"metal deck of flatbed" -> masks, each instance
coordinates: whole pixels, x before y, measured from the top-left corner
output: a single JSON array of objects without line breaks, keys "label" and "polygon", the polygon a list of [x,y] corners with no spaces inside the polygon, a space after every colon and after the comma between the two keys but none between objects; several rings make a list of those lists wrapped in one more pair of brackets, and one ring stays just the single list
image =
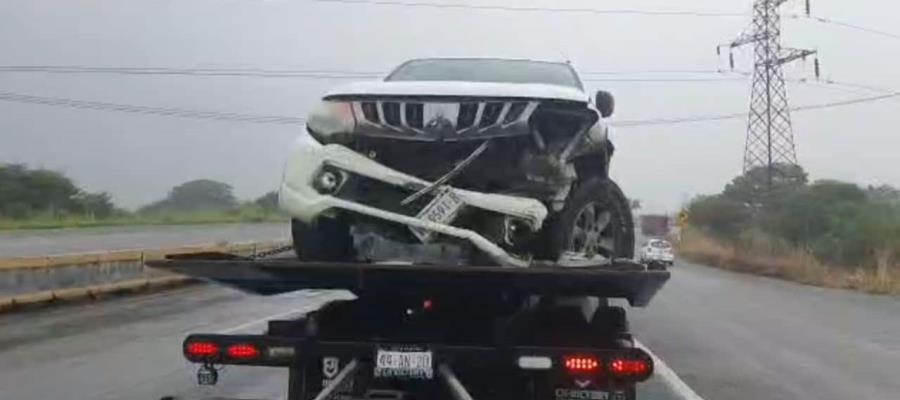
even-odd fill
[{"label": "metal deck of flatbed", "polygon": [[257,294],[274,294],[306,289],[345,289],[357,294],[388,293],[394,294],[443,293],[470,293],[508,291],[526,294],[572,296],[590,296],[627,299],[632,306],[645,307],[670,276],[669,271],[648,269],[642,265],[627,261],[583,267],[550,267],[540,266],[527,268],[393,264],[311,262],[302,262],[291,258],[259,260],[219,254],[204,255],[147,262],[150,266],[226,285]]}]

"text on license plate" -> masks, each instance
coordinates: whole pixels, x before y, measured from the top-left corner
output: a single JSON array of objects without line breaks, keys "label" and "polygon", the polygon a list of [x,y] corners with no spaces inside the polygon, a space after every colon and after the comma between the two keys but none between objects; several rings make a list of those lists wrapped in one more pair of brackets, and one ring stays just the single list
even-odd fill
[{"label": "text on license plate", "polygon": [[[439,191],[437,196],[419,212],[418,217],[427,221],[442,224],[450,223],[456,216],[461,208],[464,204],[462,199],[450,188],[446,188]],[[429,242],[431,231],[411,227],[412,232],[423,242]]]},{"label": "text on license plate", "polygon": [[432,353],[429,351],[401,351],[383,350],[379,349],[376,354],[376,364],[374,373],[376,377],[385,378],[393,377],[423,379],[433,379]]}]

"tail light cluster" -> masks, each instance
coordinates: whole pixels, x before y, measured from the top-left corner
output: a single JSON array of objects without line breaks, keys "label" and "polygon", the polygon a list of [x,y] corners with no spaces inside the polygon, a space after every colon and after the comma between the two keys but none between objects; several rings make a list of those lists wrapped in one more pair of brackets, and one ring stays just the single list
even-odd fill
[{"label": "tail light cluster", "polygon": [[214,357],[218,357],[221,350],[219,345],[213,342],[201,341],[187,343],[185,347],[185,356],[189,359],[202,359]]},{"label": "tail light cluster", "polygon": [[196,341],[187,343],[184,349],[184,354],[187,359],[194,362],[213,361],[223,361],[227,359],[240,360],[252,360],[260,357],[262,353],[260,347],[254,344],[248,343],[240,343],[230,344],[223,347],[216,343],[207,341]]},{"label": "tail light cluster", "polygon": [[245,338],[224,336],[220,338],[215,335],[204,335],[199,337],[191,336],[186,339],[183,346],[183,354],[188,361],[199,363],[232,364],[251,364],[270,365],[290,362],[294,358],[295,352],[294,347],[257,340],[249,336]]},{"label": "tail light cluster", "polygon": [[618,379],[640,381],[645,380],[651,376],[653,372],[653,362],[650,356],[645,352],[635,348],[634,350],[611,356],[604,359],[593,355],[583,355],[579,354],[571,355],[567,355],[562,358],[562,364],[570,374],[588,374],[605,373],[614,378]]}]

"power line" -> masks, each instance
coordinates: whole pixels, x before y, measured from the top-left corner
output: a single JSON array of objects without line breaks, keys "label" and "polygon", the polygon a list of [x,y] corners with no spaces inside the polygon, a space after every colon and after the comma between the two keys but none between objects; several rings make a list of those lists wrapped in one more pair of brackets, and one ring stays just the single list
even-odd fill
[{"label": "power line", "polygon": [[721,77],[723,78],[582,78],[582,81],[589,82],[737,82],[735,81],[745,82],[747,79],[739,78]]},{"label": "power line", "polygon": [[582,75],[622,75],[667,74],[719,74],[724,72],[720,70],[704,69],[673,69],[669,70],[623,70],[601,71],[584,71],[578,72]]},{"label": "power line", "polygon": [[[664,118],[640,120],[623,121],[612,124],[617,127],[628,127],[679,124],[683,123],[704,122],[744,118],[748,115],[745,113],[727,113],[729,114],[706,115],[701,115],[688,117],[670,118]],[[880,95],[827,103],[799,106],[790,108],[791,111],[806,111],[847,106],[851,105],[875,102],[887,99],[896,98],[900,97],[900,91],[891,93]]]},{"label": "power line", "polygon": [[746,17],[745,13],[679,10],[650,10],[628,9],[605,9],[583,8],[564,8],[529,6],[482,5],[461,3],[435,3],[393,0],[313,0],[322,3],[359,4],[383,6],[391,6],[454,9],[467,9],[501,11],[528,12],[588,13],[593,14],[618,15],[674,16],[707,17]]},{"label": "power line", "polygon": [[92,101],[66,98],[37,96],[8,92],[0,92],[0,101],[42,105],[69,108],[98,110],[171,117],[210,120],[218,120],[236,122],[276,124],[302,124],[306,118],[274,115],[263,115],[186,109],[135,105]]},{"label": "power line", "polygon": [[[815,85],[821,87],[825,87],[835,89],[846,88],[866,90],[870,92],[889,93],[899,92],[897,90],[869,85],[835,80],[831,79],[815,79],[801,78],[797,79],[785,78],[786,82]],[[722,74],[734,74],[746,77],[751,77],[753,73],[744,71],[721,71]],[[851,93],[859,94],[859,90],[844,90]]]},{"label": "power line", "polygon": [[[301,117],[274,115],[265,115],[159,107],[92,101],[68,98],[36,96],[9,92],[0,92],[0,101],[42,105],[80,109],[87,109],[172,117],[223,121],[290,125],[304,123],[306,119]],[[615,127],[629,127],[676,124],[725,120],[745,117],[746,113],[731,113],[727,114],[706,115],[672,118],[665,118],[625,121],[614,123]],[[838,107],[874,102],[887,99],[900,97],[900,91],[886,94],[834,102],[793,107],[791,111],[804,111]]]},{"label": "power line", "polygon": [[885,94],[877,96],[868,97],[834,102],[821,104],[792,107],[792,111],[801,111],[814,110],[860,104],[874,102],[887,99],[900,97],[900,92],[895,92],[893,93]]},{"label": "power line", "polygon": [[[136,75],[142,76],[151,75],[234,77],[289,78],[320,79],[369,79],[384,76],[385,72],[365,71],[323,70],[282,70],[260,69],[237,69],[150,67],[116,67],[72,65],[7,65],[0,67],[0,72],[27,73],[91,74]],[[610,76],[633,75],[637,76],[661,74],[693,74],[716,73],[712,70],[643,70],[629,71],[621,70],[619,71],[589,71],[584,73],[583,81],[596,82],[680,82],[725,81],[734,80],[734,78],[677,78],[655,77],[629,78],[602,78],[598,76]]]},{"label": "power line", "polygon": [[746,117],[746,113],[729,113],[731,114],[708,115],[672,118],[665,118],[638,120],[634,120],[617,122],[612,123],[613,126],[618,127],[633,127],[642,126],[665,125],[698,122],[704,122],[734,119]]},{"label": "power line", "polygon": [[290,78],[335,79],[361,79],[379,77],[384,73],[371,71],[317,70],[285,70],[194,68],[148,67],[117,67],[95,66],[65,65],[7,65],[0,67],[0,72],[19,72],[28,73],[32,72],[72,74],[107,74],[130,75],[166,75],[239,77]]},{"label": "power line", "polygon": [[794,19],[811,19],[820,23],[833,25],[851,29],[869,33],[892,38],[896,39],[900,39],[900,34],[898,34],[881,30],[841,21],[830,18],[822,17],[815,17],[804,15],[798,15],[788,15],[789,18]]}]

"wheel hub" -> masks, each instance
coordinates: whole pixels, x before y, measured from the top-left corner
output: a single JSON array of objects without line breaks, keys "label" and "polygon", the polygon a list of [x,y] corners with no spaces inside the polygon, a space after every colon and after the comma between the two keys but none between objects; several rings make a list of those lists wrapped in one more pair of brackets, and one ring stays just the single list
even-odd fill
[{"label": "wheel hub", "polygon": [[569,243],[568,250],[586,255],[588,257],[599,255],[610,257],[615,254],[615,231],[612,224],[612,213],[596,202],[590,202],[583,207],[575,217]]}]

